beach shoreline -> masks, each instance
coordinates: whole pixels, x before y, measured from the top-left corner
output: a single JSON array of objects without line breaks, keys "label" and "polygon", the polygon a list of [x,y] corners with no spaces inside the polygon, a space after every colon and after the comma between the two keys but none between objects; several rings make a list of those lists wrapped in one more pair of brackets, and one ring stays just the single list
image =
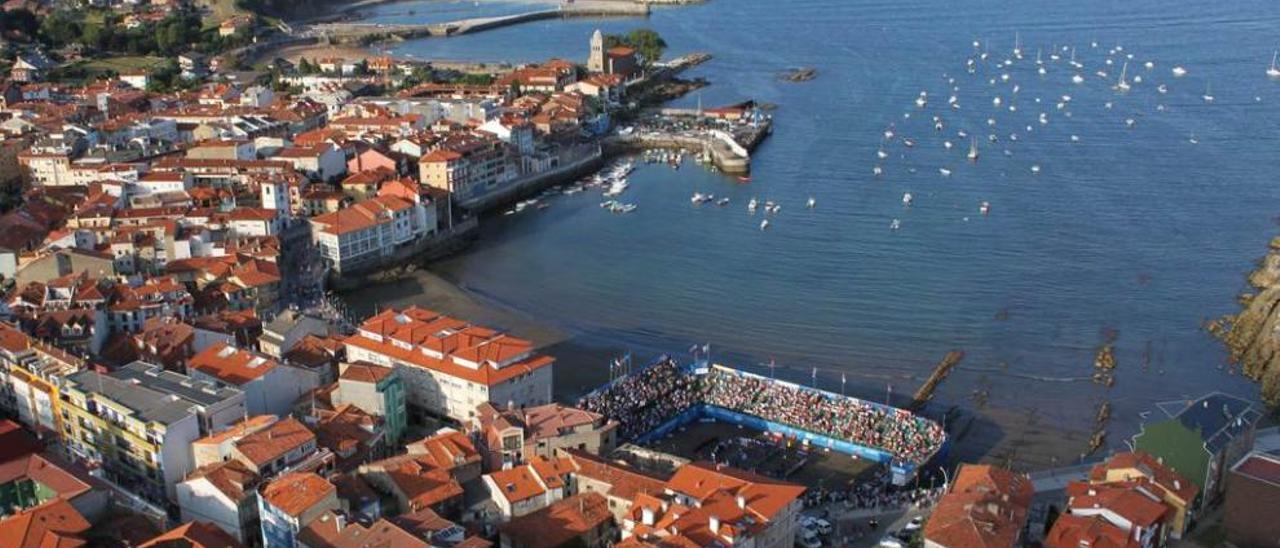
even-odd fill
[{"label": "beach shoreline", "polygon": [[[421,269],[394,280],[366,285],[359,289],[340,293],[354,311],[365,317],[385,308],[421,307],[506,331],[512,335],[530,340],[543,352],[557,359],[553,393],[556,400],[571,403],[590,390],[609,380],[609,362],[629,351],[630,345],[555,322],[473,290],[444,274],[428,269]],[[1038,419],[1034,410],[988,406],[981,409],[957,402],[938,402],[926,408],[926,415],[938,419],[950,409],[959,411],[958,417],[949,417],[953,442],[948,460],[954,462],[981,462],[1005,465],[1028,471],[1073,464],[1080,461],[1091,433],[1046,423]],[[647,364],[649,357],[639,356],[635,366]],[[678,353],[683,349],[671,348],[669,352]]]}]

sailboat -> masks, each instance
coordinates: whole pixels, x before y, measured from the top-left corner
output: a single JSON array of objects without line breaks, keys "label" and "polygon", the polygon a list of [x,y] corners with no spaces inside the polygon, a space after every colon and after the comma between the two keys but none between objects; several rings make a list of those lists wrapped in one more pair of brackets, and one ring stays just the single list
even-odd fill
[{"label": "sailboat", "polygon": [[1130,84],[1126,81],[1127,65],[1127,61],[1123,64],[1121,74],[1120,72],[1119,80],[1115,86],[1115,89],[1122,92],[1128,91],[1130,88]]},{"label": "sailboat", "polygon": [[1270,66],[1265,73],[1270,77],[1275,78],[1280,78],[1280,68],[1277,68],[1277,56],[1280,52],[1273,52],[1273,58]]},{"label": "sailboat", "polygon": [[1214,102],[1215,98],[1211,91],[1210,84],[1206,81],[1206,89],[1202,98],[1206,103],[1210,103]]},{"label": "sailboat", "polygon": [[971,146],[967,155],[967,158],[971,161],[975,161],[975,163],[979,156],[978,149],[976,145],[976,138],[971,139]]},{"label": "sailboat", "polygon": [[1022,57],[1022,52],[1019,33],[1015,31],[1015,43],[1013,53],[1016,58],[1021,59]]},{"label": "sailboat", "polygon": [[808,209],[814,209],[816,206],[816,199],[812,197],[809,197],[806,205]]}]

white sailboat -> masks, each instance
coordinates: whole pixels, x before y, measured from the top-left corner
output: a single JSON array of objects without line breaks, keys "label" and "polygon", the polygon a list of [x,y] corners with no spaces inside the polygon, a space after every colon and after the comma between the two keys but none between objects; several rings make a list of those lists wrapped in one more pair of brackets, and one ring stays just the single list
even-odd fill
[{"label": "white sailboat", "polygon": [[1280,78],[1280,68],[1277,68],[1277,55],[1280,55],[1280,52],[1273,52],[1273,58],[1270,66],[1265,73],[1270,77],[1275,78]]},{"label": "white sailboat", "polygon": [[971,139],[971,146],[967,155],[967,157],[970,161],[974,161],[976,162],[979,157],[979,152],[976,143],[976,138]]},{"label": "white sailboat", "polygon": [[990,204],[986,201],[981,202],[979,210],[982,215],[988,215],[990,208]]},{"label": "white sailboat", "polygon": [[1176,66],[1171,69],[1171,71],[1174,77],[1182,77],[1188,74],[1188,70],[1181,66]]},{"label": "white sailboat", "polygon": [[909,192],[905,192],[902,198],[902,202],[904,206],[910,206],[913,201],[913,195]]},{"label": "white sailboat", "polygon": [[806,205],[808,209],[814,209],[816,206],[816,199],[812,197],[809,197],[807,201]]},{"label": "white sailboat", "polygon": [[1120,74],[1119,79],[1115,86],[1115,90],[1123,92],[1130,90],[1130,85],[1126,79],[1127,67],[1127,61],[1122,65],[1122,70]]},{"label": "white sailboat", "polygon": [[1211,103],[1215,101],[1216,97],[1212,94],[1210,84],[1209,82],[1206,82],[1206,90],[1202,96],[1203,100],[1207,103]]},{"label": "white sailboat", "polygon": [[1085,80],[1083,76],[1079,74],[1076,74],[1072,76],[1072,82],[1075,84],[1082,84]]}]

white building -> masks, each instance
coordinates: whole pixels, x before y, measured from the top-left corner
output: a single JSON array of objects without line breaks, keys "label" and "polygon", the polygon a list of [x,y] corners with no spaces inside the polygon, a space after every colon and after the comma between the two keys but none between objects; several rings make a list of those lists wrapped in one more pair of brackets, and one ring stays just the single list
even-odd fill
[{"label": "white building", "polygon": [[533,406],[552,402],[553,357],[535,353],[531,342],[422,309],[411,308],[402,312],[388,310],[364,322],[355,334],[345,340],[348,362],[364,361],[395,368],[405,383],[409,405],[429,413],[466,423],[475,415],[477,404],[488,402],[500,405]]},{"label": "white building", "polygon": [[214,344],[191,358],[188,363],[188,370],[193,378],[217,381],[236,387],[245,393],[247,411],[254,415],[268,414],[283,416],[291,414],[294,402],[301,396],[320,385],[321,376],[315,371],[283,364],[254,352],[225,344]]},{"label": "white building", "polygon": [[377,196],[340,210],[311,218],[312,240],[319,250],[322,258],[328,262],[335,271],[341,272],[379,264],[394,254],[396,250],[435,233],[438,223],[435,206],[416,202],[399,196]]},{"label": "white building", "polygon": [[290,162],[297,171],[301,172],[311,179],[326,181],[333,180],[345,174],[347,170],[346,157],[342,150],[328,145],[319,145],[311,147],[295,147],[282,149],[272,156],[271,160]]},{"label": "white building", "polygon": [[200,521],[212,523],[237,539],[246,546],[252,545],[259,537],[257,489],[261,478],[238,461],[231,460],[197,468],[187,479],[176,486],[177,503],[181,511],[182,522]]}]

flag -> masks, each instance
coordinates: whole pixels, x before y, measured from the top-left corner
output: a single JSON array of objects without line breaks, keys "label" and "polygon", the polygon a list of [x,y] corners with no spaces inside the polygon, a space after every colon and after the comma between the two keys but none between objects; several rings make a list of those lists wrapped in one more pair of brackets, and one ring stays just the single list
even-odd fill
[{"label": "flag", "polygon": [[698,346],[699,345],[695,344],[690,347],[689,352],[695,355],[698,351]]},{"label": "flag", "polygon": [[842,378],[841,376],[842,384],[845,384],[847,381],[846,374],[844,373],[842,373]]},{"label": "flag", "polygon": [[708,343],[704,344],[702,350],[704,354],[709,354],[710,352],[710,345],[711,344]]}]

